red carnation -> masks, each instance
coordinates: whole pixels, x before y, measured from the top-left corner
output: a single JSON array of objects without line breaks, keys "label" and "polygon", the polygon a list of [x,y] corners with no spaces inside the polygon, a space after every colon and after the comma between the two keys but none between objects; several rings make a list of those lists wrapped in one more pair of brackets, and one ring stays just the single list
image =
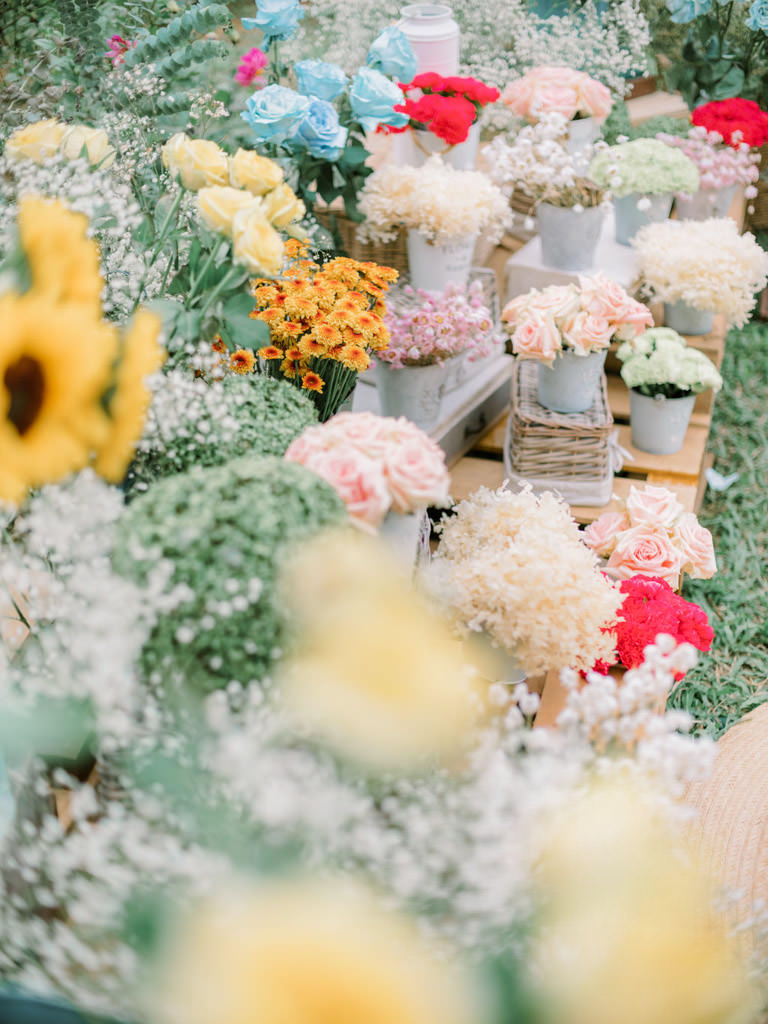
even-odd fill
[{"label": "red carnation", "polygon": [[474,106],[468,101],[461,97],[440,97],[441,101],[440,106],[429,126],[431,131],[450,145],[457,144],[466,141],[471,126],[475,120],[476,114]]},{"label": "red carnation", "polygon": [[759,148],[768,141],[768,114],[753,101],[740,98],[733,98],[720,101],[715,101],[699,106],[692,113],[692,124],[703,126],[710,131],[717,131],[730,146],[736,147],[743,142],[748,144],[751,148]]},{"label": "red carnation", "polygon": [[417,75],[409,85],[400,85],[406,90],[410,88],[434,91],[439,91],[443,86],[445,80],[442,76],[435,72],[429,71]]}]

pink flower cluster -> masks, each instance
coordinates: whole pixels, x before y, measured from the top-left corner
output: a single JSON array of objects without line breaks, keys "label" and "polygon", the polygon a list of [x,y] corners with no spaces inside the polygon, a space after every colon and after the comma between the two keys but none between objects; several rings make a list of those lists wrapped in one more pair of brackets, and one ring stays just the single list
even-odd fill
[{"label": "pink flower cluster", "polygon": [[422,510],[429,506],[444,507],[450,504],[450,479],[442,450],[421,430],[404,418],[387,418],[368,413],[340,413],[324,423],[307,429],[288,448],[285,458],[303,465],[326,480],[344,500],[353,523],[367,530],[377,530],[390,509],[402,514]]},{"label": "pink flower cluster", "polygon": [[608,348],[613,337],[621,341],[631,340],[653,324],[652,315],[646,307],[630,297],[624,289],[601,271],[592,277],[579,277],[579,285],[553,285],[540,290],[535,289],[510,301],[503,310],[502,319],[511,335],[514,354],[524,358],[535,358],[552,366],[559,351],[567,347],[582,355]]},{"label": "pink flower cluster", "polygon": [[[268,63],[268,58],[266,54],[257,47],[253,47],[243,55],[234,77],[235,81],[239,84],[245,86],[249,86],[253,85],[255,79],[261,76]],[[256,89],[265,83],[256,83]]]},{"label": "pink flower cluster", "polygon": [[549,66],[539,66],[508,85],[500,98],[515,114],[535,123],[543,114],[556,113],[570,120],[580,116],[607,117],[613,102],[608,88],[585,73],[567,67]]},{"label": "pink flower cluster", "polygon": [[390,333],[390,340],[387,348],[377,353],[377,357],[395,367],[436,364],[461,353],[468,352],[470,361],[489,355],[494,345],[501,343],[503,337],[495,332],[492,315],[484,302],[483,289],[480,281],[474,281],[466,289],[458,284],[449,284],[443,293],[438,295],[422,290],[404,289],[408,298],[418,298],[420,304],[394,312],[390,304],[385,320]]},{"label": "pink flower cluster", "polygon": [[632,486],[623,511],[604,513],[584,530],[583,537],[586,544],[599,556],[607,558],[606,571],[618,579],[626,579],[634,575],[659,577],[677,588],[682,573],[688,573],[692,578],[709,579],[717,569],[711,532],[700,525],[695,514],[685,513],[674,493],[665,488],[646,485],[642,491]]},{"label": "pink flower cluster", "polygon": [[114,68],[124,63],[124,55],[130,49],[136,46],[136,42],[127,40],[116,34],[109,38],[109,50],[103,55],[111,60]]},{"label": "pink flower cluster", "polygon": [[658,139],[668,145],[679,149],[695,163],[699,171],[700,190],[720,189],[739,184],[746,185],[745,196],[749,200],[758,194],[754,184],[759,178],[760,153],[753,151],[745,142],[734,146],[727,145],[721,135],[715,131],[709,131],[703,126],[693,126],[685,137],[681,137],[663,133],[657,135]]}]

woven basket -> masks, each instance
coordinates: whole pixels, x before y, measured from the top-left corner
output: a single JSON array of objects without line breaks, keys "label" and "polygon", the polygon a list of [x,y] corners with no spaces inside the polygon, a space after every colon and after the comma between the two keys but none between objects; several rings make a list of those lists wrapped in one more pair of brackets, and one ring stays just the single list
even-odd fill
[{"label": "woven basket", "polygon": [[760,151],[761,156],[760,165],[760,178],[757,183],[758,195],[748,204],[753,208],[754,212],[748,215],[748,224],[751,231],[763,231],[768,230],[768,145],[764,145]]},{"label": "woven basket", "polygon": [[583,413],[563,414],[544,408],[537,400],[537,362],[533,360],[519,360],[513,372],[511,390],[511,411],[504,443],[505,472],[514,483],[529,482],[536,493],[546,490],[556,490],[569,504],[604,505],[611,499],[615,459],[611,444],[613,419],[609,408],[605,376],[591,408]]},{"label": "woven basket", "polygon": [[365,262],[369,261],[396,269],[402,275],[408,274],[408,260],[406,244],[406,232],[400,229],[395,240],[389,243],[362,243],[357,236],[357,224],[342,210],[326,208],[316,208],[315,215],[320,224],[341,240],[341,254],[359,261]]}]

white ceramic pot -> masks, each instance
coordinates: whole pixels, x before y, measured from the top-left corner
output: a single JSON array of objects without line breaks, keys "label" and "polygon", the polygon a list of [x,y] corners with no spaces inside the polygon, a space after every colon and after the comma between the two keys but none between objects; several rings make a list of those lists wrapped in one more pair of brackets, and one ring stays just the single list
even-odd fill
[{"label": "white ceramic pot", "polygon": [[499,646],[488,631],[484,630],[471,633],[468,638],[469,645],[479,652],[484,662],[484,670],[494,677],[491,681],[514,685],[527,680],[527,673],[517,658],[515,653],[507,651],[504,647]]},{"label": "white ceramic pot", "polygon": [[538,382],[537,395],[539,403],[550,410],[562,413],[577,413],[586,411],[592,406],[601,382],[603,369],[606,357],[606,350],[592,352],[585,356],[578,355],[571,349],[563,349],[558,354],[552,367],[540,362],[538,368]]},{"label": "white ceramic pot", "polygon": [[712,218],[719,218],[727,216],[736,193],[737,186],[734,185],[719,189],[701,189],[688,198],[675,197],[675,208],[678,219],[701,220]]},{"label": "white ceramic pot", "polygon": [[410,42],[418,61],[417,74],[427,71],[434,71],[444,76],[458,75],[459,59],[459,26],[452,16],[451,7],[442,3],[411,3],[401,9],[401,17],[398,26]]},{"label": "white ceramic pot", "polygon": [[449,283],[456,283],[463,286],[467,285],[477,234],[455,238],[446,243],[431,242],[419,231],[409,229],[407,237],[407,246],[410,282],[413,288],[441,294]]},{"label": "white ceramic pot", "polygon": [[433,154],[439,154],[445,163],[458,170],[473,170],[476,165],[480,134],[479,120],[470,127],[467,139],[463,143],[449,144],[430,131],[412,129],[406,134],[410,140],[410,151],[405,162],[413,166],[422,166]]},{"label": "white ceramic pot", "polygon": [[649,397],[641,394],[634,389],[630,389],[630,420],[632,445],[642,451],[659,455],[673,454],[681,449],[693,409],[696,396],[690,395],[678,398],[666,398],[662,396]]},{"label": "white ceramic pot", "polygon": [[386,416],[403,416],[425,431],[430,431],[439,421],[442,399],[450,367],[450,361],[440,364],[394,368],[380,359],[376,365],[376,381],[381,413]]},{"label": "white ceramic pot", "polygon": [[568,124],[568,134],[566,142],[566,149],[571,156],[578,156],[593,145],[599,135],[599,123],[593,116],[571,120]]},{"label": "white ceramic pot", "polygon": [[684,302],[680,301],[675,303],[664,303],[664,326],[671,328],[682,335],[697,336],[709,334],[713,327],[715,314],[710,311],[697,309]]},{"label": "white ceramic pot", "polygon": [[424,509],[416,512],[400,514],[394,511],[388,512],[379,530],[379,537],[387,545],[398,560],[413,568],[419,560],[425,548],[428,553],[430,528],[429,519]]},{"label": "white ceramic pot", "polygon": [[605,212],[602,206],[584,208],[581,212],[568,207],[560,207],[541,202],[537,205],[538,228],[540,237],[542,260],[545,266],[568,271],[586,270],[594,266],[596,250],[599,242]]},{"label": "white ceramic pot", "polygon": [[[673,198],[672,192],[653,195],[644,195],[640,193],[633,193],[613,200],[615,219],[615,240],[620,244],[629,245],[637,232],[647,224],[666,220],[670,214]],[[648,206],[642,210],[637,204],[642,200],[647,200]]]}]

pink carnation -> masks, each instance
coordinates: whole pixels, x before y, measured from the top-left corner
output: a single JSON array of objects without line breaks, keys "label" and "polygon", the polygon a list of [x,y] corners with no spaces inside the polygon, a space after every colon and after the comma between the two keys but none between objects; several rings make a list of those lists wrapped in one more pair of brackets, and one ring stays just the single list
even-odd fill
[{"label": "pink carnation", "polygon": [[[251,86],[256,78],[262,74],[268,63],[268,58],[266,54],[258,48],[254,47],[244,54],[239,65],[234,77],[236,82],[245,86]],[[264,83],[256,83],[259,85]]]}]

